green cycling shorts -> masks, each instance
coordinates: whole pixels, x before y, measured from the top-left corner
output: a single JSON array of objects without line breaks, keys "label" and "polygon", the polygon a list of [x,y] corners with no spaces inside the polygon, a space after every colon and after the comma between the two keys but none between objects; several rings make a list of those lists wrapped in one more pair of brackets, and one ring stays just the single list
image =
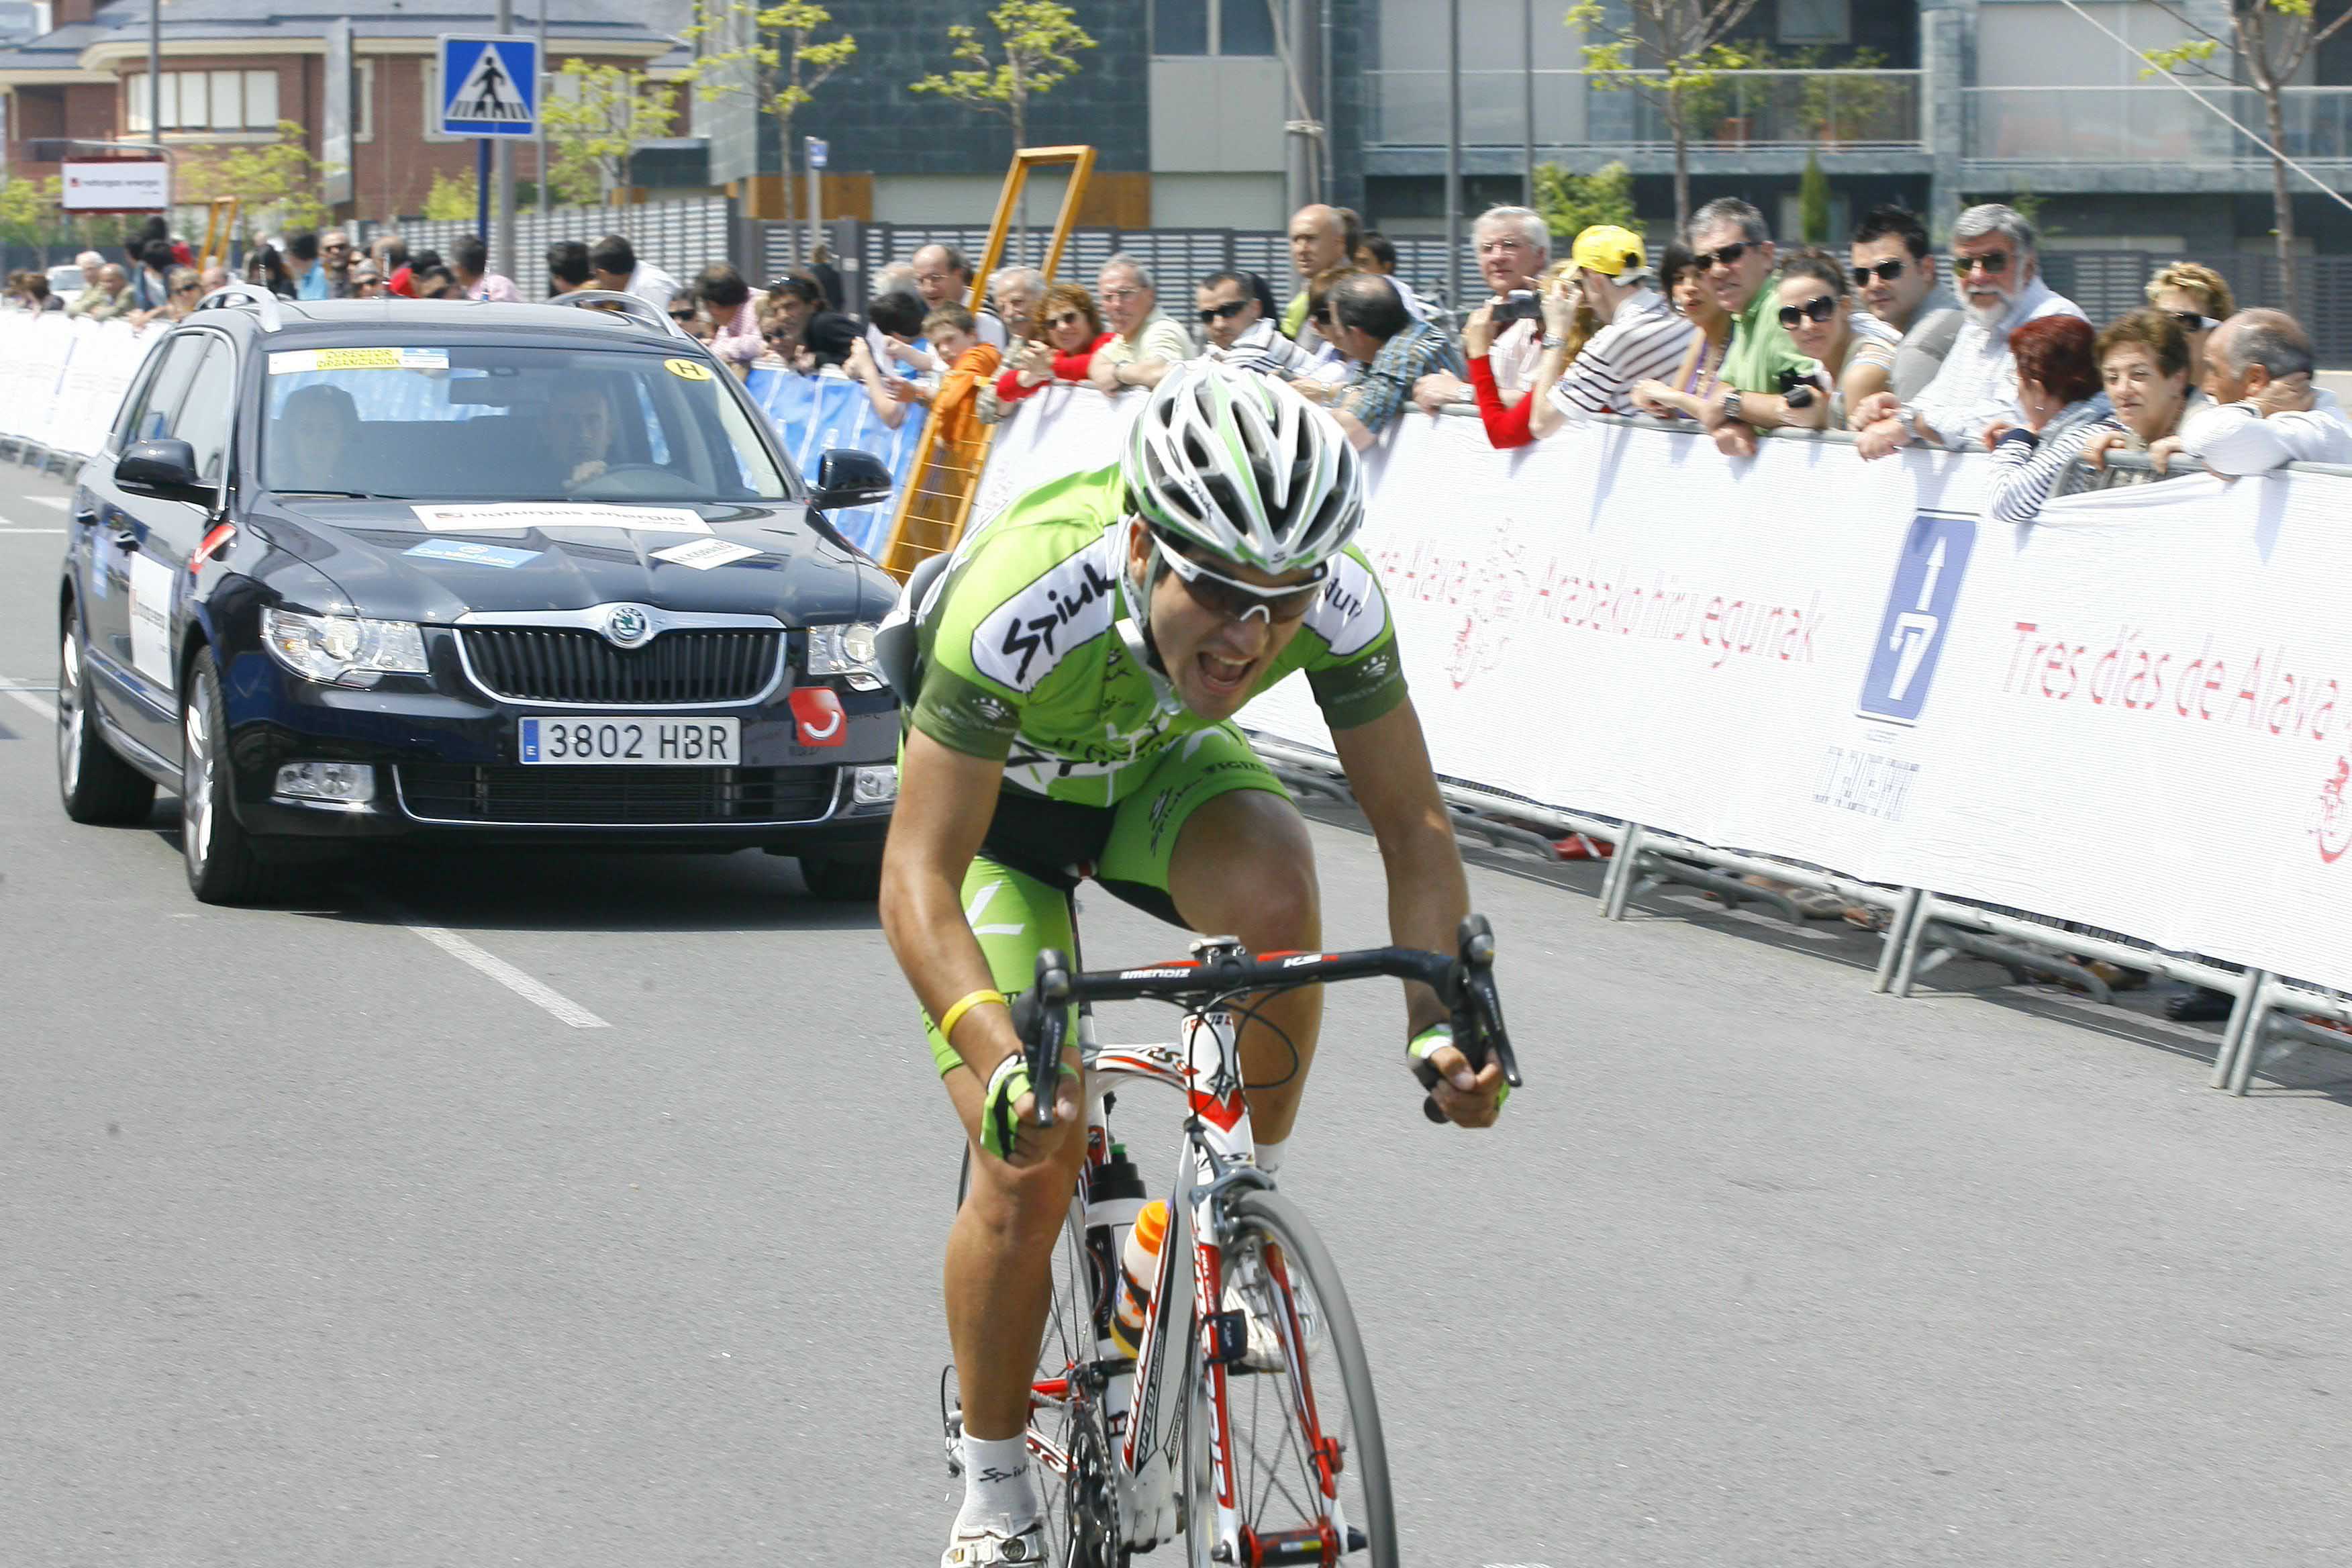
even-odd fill
[{"label": "green cycling shorts", "polygon": [[[1189,816],[1209,800],[1236,789],[1288,794],[1231,722],[1195,732],[1168,749],[1140,787],[1109,808],[1057,801],[1008,789],[1001,795],[990,830],[964,878],[961,892],[966,918],[989,963],[993,984],[1010,996],[1033,984],[1037,953],[1048,948],[1076,953],[1070,895],[1080,880],[1091,879],[1119,898],[1176,925],[1184,925],[1167,888],[1172,854]],[[963,1063],[928,1018],[925,1030],[942,1077]]]}]

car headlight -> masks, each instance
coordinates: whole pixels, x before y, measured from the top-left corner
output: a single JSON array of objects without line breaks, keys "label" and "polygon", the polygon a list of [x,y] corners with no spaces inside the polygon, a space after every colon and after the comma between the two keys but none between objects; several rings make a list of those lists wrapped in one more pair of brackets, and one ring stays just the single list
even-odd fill
[{"label": "car headlight", "polygon": [[337,616],[316,616],[273,608],[262,611],[264,645],[278,661],[294,673],[320,682],[363,684],[351,678],[391,673],[425,675],[428,668],[421,629],[416,624]]},{"label": "car headlight", "polygon": [[878,627],[871,623],[854,623],[811,628],[809,641],[809,671],[812,676],[837,675],[845,678],[853,689],[868,691],[881,689],[887,682],[876,658],[875,639]]}]

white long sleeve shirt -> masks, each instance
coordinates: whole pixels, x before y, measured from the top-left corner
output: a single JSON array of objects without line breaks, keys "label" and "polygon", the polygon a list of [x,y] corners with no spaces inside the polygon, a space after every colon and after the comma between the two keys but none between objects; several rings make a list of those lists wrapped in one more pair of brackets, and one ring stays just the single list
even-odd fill
[{"label": "white long sleeve shirt", "polygon": [[2249,402],[2211,406],[2183,422],[2179,434],[2185,454],[2201,459],[2212,473],[2234,476],[2267,471],[2291,462],[2352,464],[2352,427],[2334,394],[2319,388],[2311,410],[2278,413],[2265,417]]},{"label": "white long sleeve shirt", "polygon": [[1966,316],[1951,349],[1936,376],[1913,405],[1918,418],[1931,427],[1948,448],[1972,448],[1984,431],[1999,420],[2017,421],[2018,378],[2008,342],[2011,332],[2029,321],[2055,314],[2088,319],[2074,302],[2053,292],[2037,277],[2024,286],[2007,313],[1990,328]]}]

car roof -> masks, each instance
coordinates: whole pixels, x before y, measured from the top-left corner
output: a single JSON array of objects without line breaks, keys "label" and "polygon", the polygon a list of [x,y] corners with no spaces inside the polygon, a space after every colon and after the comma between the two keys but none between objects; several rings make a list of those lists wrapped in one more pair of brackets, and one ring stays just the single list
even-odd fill
[{"label": "car roof", "polygon": [[381,338],[391,331],[404,336],[427,333],[437,340],[539,338],[562,340],[576,345],[663,349],[673,353],[707,353],[697,340],[656,331],[628,317],[606,311],[571,307],[473,300],[277,300],[278,326],[268,329],[258,307],[234,300],[194,312],[181,324],[218,327],[241,335],[265,336],[272,348],[290,348],[310,343]]}]

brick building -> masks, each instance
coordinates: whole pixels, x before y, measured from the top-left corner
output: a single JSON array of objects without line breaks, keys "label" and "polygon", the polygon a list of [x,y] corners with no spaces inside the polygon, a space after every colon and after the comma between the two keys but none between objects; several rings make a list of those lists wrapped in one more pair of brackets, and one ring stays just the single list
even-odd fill
[{"label": "brick building", "polygon": [[[427,134],[437,110],[437,35],[491,31],[483,7],[460,8],[451,0],[354,0],[297,12],[284,0],[170,0],[162,27],[163,142],[191,152],[274,140],[279,121],[303,125],[313,155],[321,150],[327,24],[341,16],[354,23],[353,201],[340,216],[383,216],[420,212],[436,174],[461,174],[475,167],[474,142]],[[52,31],[0,53],[0,108],[5,108],[5,163],[11,178],[56,174],[55,148],[33,145],[50,139],[149,139],[146,70],[149,0],[56,0]],[[684,58],[677,35],[688,24],[681,0],[549,0],[549,70],[572,57],[670,76]],[[533,149],[527,141],[515,148],[518,179],[534,179]],[[515,29],[526,33],[538,22],[533,11]]]}]

